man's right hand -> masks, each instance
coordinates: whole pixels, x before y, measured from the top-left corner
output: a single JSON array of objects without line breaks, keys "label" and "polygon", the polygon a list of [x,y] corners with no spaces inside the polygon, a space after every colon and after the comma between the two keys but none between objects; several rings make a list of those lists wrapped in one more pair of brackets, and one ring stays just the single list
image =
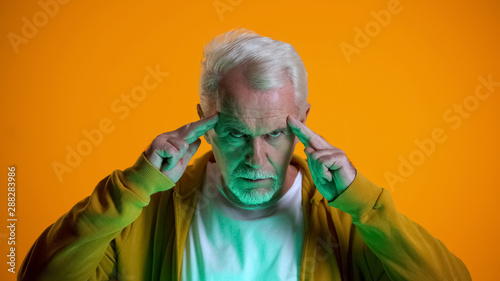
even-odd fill
[{"label": "man's right hand", "polygon": [[174,131],[164,133],[157,136],[145,152],[145,156],[150,163],[156,167],[175,184],[180,179],[186,168],[190,160],[200,146],[201,142],[200,137],[208,131],[214,128],[218,120],[218,112],[213,115],[208,117],[181,127]]}]

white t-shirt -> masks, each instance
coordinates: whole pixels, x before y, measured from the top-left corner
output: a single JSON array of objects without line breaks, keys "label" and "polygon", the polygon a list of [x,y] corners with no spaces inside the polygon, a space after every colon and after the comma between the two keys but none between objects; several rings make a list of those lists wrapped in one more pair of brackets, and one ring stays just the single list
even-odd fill
[{"label": "white t-shirt", "polygon": [[268,208],[259,210],[248,210],[240,208],[228,200],[221,191],[221,173],[217,164],[208,162],[206,176],[203,187],[203,196],[200,196],[187,238],[183,256],[182,269],[182,280],[212,280],[216,281],[231,280],[298,280],[301,260],[304,228],[302,206],[302,174],[300,170],[293,185],[281,199],[274,205]]}]

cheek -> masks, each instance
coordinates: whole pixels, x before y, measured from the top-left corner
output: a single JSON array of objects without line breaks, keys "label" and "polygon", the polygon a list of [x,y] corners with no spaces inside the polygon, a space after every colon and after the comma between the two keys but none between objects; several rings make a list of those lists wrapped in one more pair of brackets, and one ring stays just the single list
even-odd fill
[{"label": "cheek", "polygon": [[295,147],[295,135],[291,135],[293,136],[287,136],[281,140],[278,146],[278,150],[282,153],[285,154],[289,155],[287,154],[293,153],[293,151]]},{"label": "cheek", "polygon": [[272,155],[268,155],[275,161],[274,166],[278,166],[282,168],[287,167],[291,158],[293,154],[295,145],[294,144],[294,139],[290,137],[291,138],[285,138],[278,142],[272,145]]},{"label": "cheek", "polygon": [[235,169],[242,160],[238,157],[243,155],[242,150],[236,147],[223,138],[219,138],[216,136],[214,136],[211,143],[213,152],[217,162],[218,162],[221,169],[227,170],[231,171]]}]

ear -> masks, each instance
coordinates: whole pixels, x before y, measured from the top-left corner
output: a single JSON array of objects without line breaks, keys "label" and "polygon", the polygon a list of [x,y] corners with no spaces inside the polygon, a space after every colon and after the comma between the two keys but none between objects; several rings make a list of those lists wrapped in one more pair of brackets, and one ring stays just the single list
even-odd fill
[{"label": "ear", "polygon": [[[306,111],[304,112],[299,112],[299,116],[301,116],[300,120],[299,121],[304,124],[305,124],[307,118],[311,108],[311,104],[309,103],[307,103],[307,105],[304,110]],[[294,143],[294,147],[299,141],[298,137],[295,137]]]},{"label": "ear", "polygon": [[311,104],[309,103],[307,103],[307,106],[305,108],[305,112],[300,112],[303,113],[298,116],[302,116],[301,120],[299,121],[305,124],[305,122],[307,118],[311,108]]},{"label": "ear", "polygon": [[200,119],[203,119],[204,117],[204,115],[200,104],[197,104],[197,112]]},{"label": "ear", "polygon": [[[202,109],[200,104],[197,104],[197,112],[200,119],[206,118],[205,117],[205,116]],[[210,144],[211,144],[210,138],[208,134],[208,132],[206,132],[203,136],[206,142]]]}]

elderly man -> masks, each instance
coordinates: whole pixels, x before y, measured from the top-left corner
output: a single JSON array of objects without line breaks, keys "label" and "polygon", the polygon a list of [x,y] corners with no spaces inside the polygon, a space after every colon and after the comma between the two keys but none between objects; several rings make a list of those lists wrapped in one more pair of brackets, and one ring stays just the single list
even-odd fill
[{"label": "elderly man", "polygon": [[[19,276],[20,280],[370,280],[472,280],[465,265],[438,240],[421,227],[397,211],[387,190],[375,185],[356,170],[344,153],[307,127],[305,122],[311,107],[307,100],[307,73],[299,56],[291,45],[255,34],[246,30],[233,30],[215,38],[205,47],[200,84],[200,103],[197,107],[200,120],[158,136],[132,167],[122,171],[116,170],[100,182],[91,195],[80,202],[42,233],[25,258]],[[212,150],[194,161],[193,165],[187,166],[200,145],[202,136],[212,146]],[[297,142],[304,144],[307,161],[293,154]]]}]

